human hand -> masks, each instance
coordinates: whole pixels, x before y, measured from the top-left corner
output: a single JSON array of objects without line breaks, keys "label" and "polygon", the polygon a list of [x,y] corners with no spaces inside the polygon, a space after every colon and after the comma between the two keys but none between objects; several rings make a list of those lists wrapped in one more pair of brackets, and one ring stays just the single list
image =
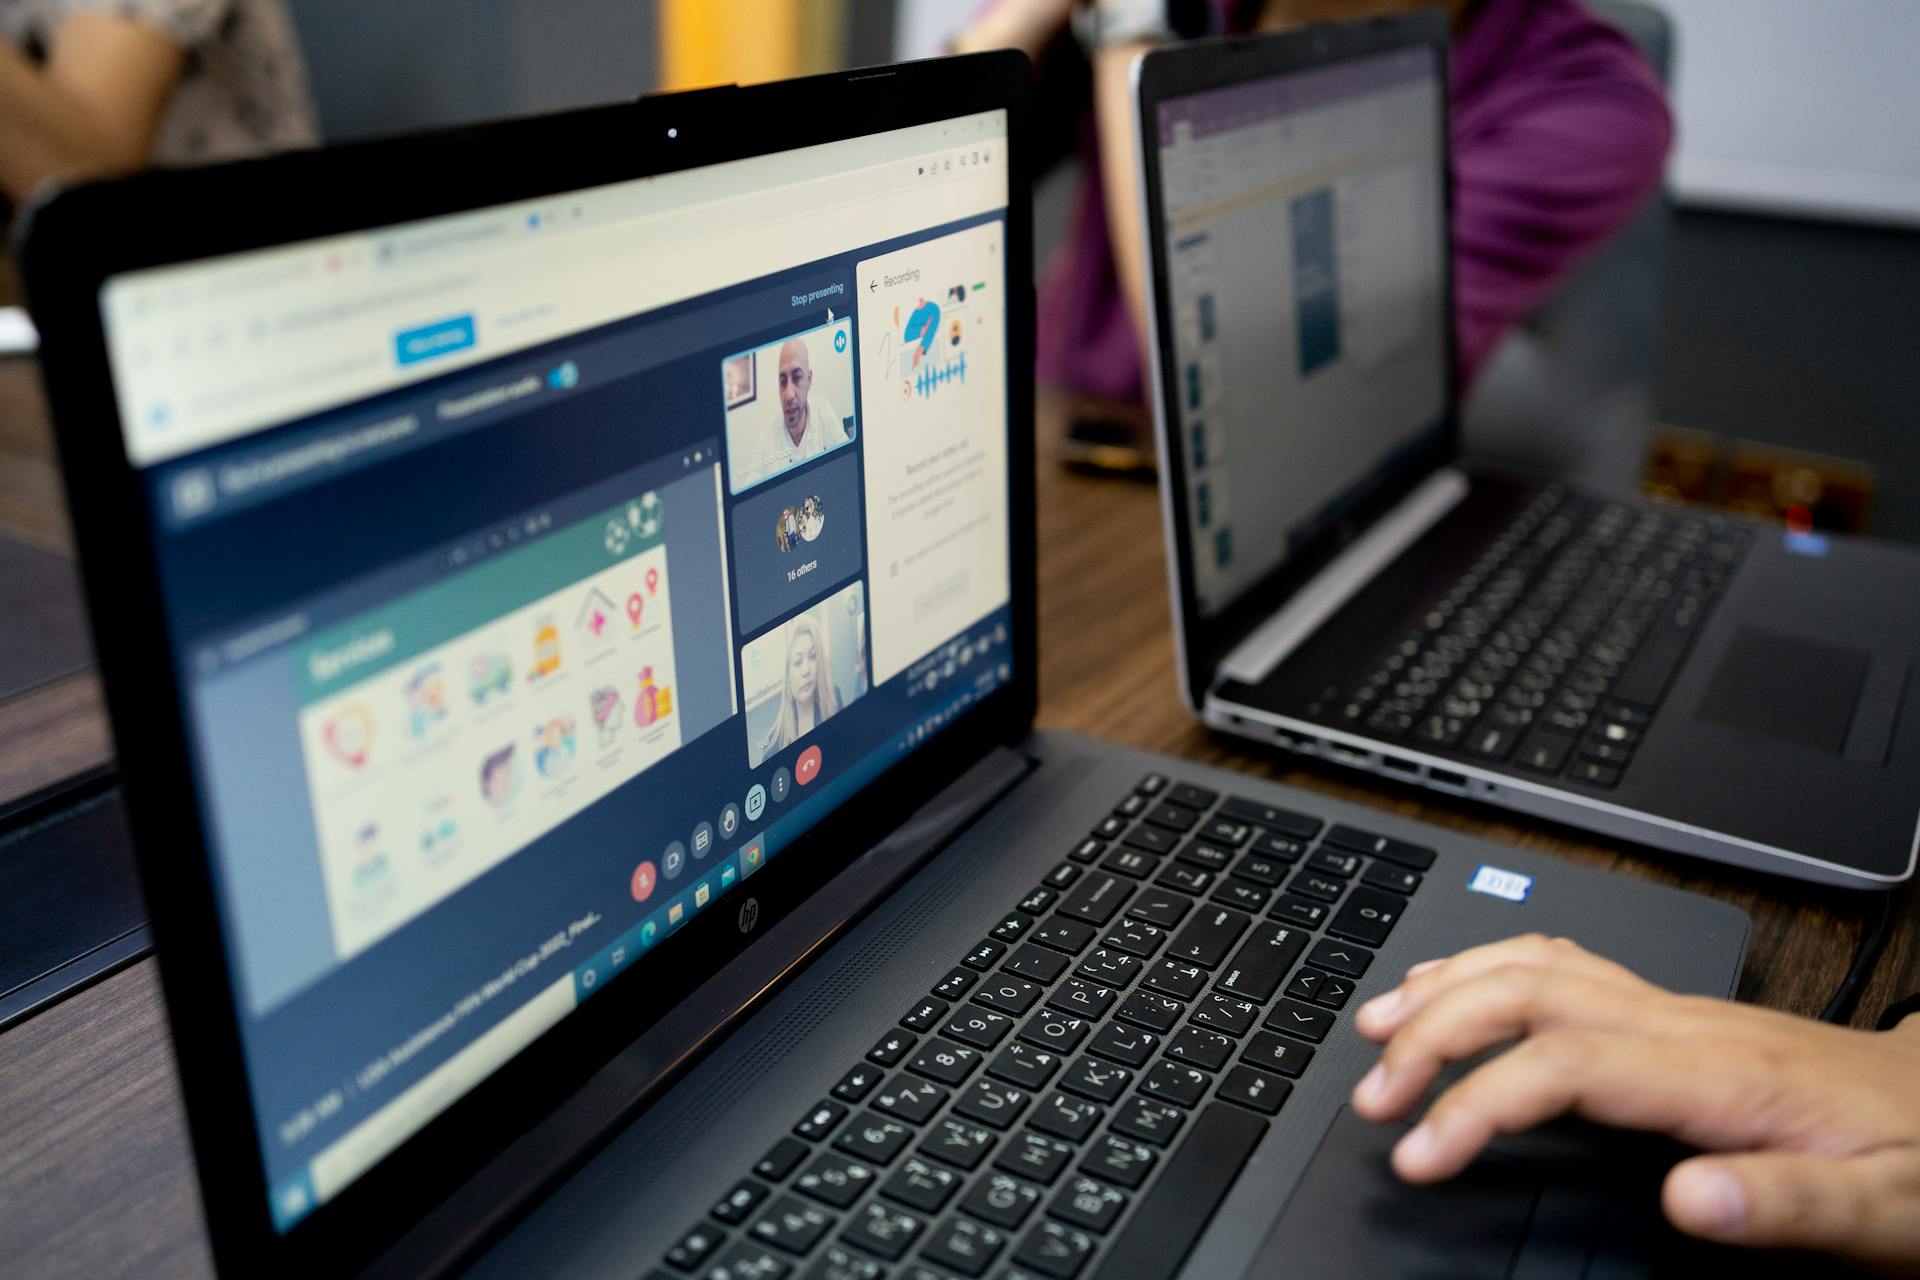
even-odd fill
[{"label": "human hand", "polygon": [[1568,941],[1531,934],[1414,966],[1401,986],[1361,1006],[1354,1023],[1363,1036],[1384,1046],[1380,1061],[1352,1092],[1355,1112],[1377,1122],[1412,1114],[1445,1065],[1517,1041],[1440,1094],[1391,1155],[1395,1170],[1410,1183],[1438,1182],[1461,1172],[1492,1139],[1570,1112],[1603,1124],[1665,1134],[1707,1152],[1678,1163],[1666,1177],[1662,1197],[1666,1217],[1684,1233],[1727,1244],[1812,1249],[1920,1275],[1920,1017],[1884,1033],[1853,1031],[1758,1008],[1669,993]]}]

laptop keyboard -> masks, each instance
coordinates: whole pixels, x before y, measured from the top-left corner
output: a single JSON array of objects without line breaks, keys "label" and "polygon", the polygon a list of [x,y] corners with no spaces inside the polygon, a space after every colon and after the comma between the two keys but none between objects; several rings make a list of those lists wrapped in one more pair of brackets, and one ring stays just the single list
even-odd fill
[{"label": "laptop keyboard", "polygon": [[1554,486],[1545,489],[1369,676],[1350,688],[1330,687],[1308,709],[1309,714],[1413,747],[1606,789],[1616,787],[1674,674],[1751,543],[1752,532],[1732,520],[1649,506],[1588,499]]},{"label": "laptop keyboard", "polygon": [[877,1041],[667,1253],[650,1280],[699,1276],[709,1280],[946,1280],[992,1274],[1012,1280],[1075,1280],[1109,1240],[1099,1279],[1173,1276],[1325,1038],[1437,855],[1426,847],[1154,775],[1149,775]]}]

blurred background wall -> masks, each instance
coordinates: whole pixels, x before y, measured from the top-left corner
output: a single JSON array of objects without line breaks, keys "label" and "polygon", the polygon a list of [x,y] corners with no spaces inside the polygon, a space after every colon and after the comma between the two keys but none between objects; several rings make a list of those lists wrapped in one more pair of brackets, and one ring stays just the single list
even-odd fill
[{"label": "blurred background wall", "polygon": [[[1695,430],[1698,449],[1723,455],[1752,447],[1809,450],[1864,466],[1872,532],[1920,542],[1920,79],[1912,64],[1920,43],[1920,0],[1656,0],[1673,21],[1678,54],[1674,88],[1682,142],[1671,174],[1676,207],[1666,259],[1663,349],[1653,406],[1659,423]],[[293,0],[329,139],[338,139],[607,101],[666,88],[770,78],[936,53],[954,24],[975,10],[974,0],[421,0],[379,6],[359,0]],[[1060,236],[1074,175],[1060,171],[1041,184],[1036,224],[1041,260]]]}]

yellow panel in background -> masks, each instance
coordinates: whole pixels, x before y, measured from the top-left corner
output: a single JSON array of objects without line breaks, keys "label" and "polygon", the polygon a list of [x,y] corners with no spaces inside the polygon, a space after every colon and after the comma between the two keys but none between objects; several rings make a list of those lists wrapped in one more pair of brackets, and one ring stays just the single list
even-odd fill
[{"label": "yellow panel in background", "polygon": [[660,0],[662,90],[677,90],[731,82],[746,84],[810,73],[840,64],[846,11],[842,0]]}]

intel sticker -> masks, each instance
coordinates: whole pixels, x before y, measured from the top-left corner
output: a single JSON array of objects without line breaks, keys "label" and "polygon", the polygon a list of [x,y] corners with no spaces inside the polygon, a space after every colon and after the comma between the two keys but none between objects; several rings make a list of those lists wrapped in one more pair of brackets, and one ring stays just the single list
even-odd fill
[{"label": "intel sticker", "polygon": [[1467,886],[1471,891],[1498,897],[1513,902],[1522,902],[1527,899],[1533,884],[1533,877],[1487,865],[1480,865]]}]

